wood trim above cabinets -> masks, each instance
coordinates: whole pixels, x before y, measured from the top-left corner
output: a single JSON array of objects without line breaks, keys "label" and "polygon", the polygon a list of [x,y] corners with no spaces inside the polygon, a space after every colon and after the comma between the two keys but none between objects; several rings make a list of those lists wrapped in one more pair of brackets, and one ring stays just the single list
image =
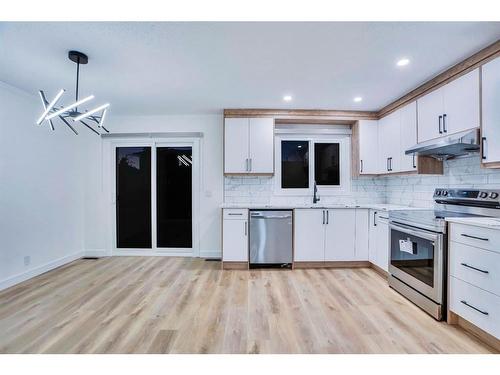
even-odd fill
[{"label": "wood trim above cabinets", "polygon": [[343,121],[346,123],[351,123],[357,120],[364,119],[377,119],[377,112],[363,111],[335,110],[321,110],[299,109],[292,109],[288,110],[280,109],[224,109],[224,117],[272,117],[279,121],[283,120],[287,120],[304,123],[311,123],[319,121],[324,121],[321,123],[329,123],[339,121]]},{"label": "wood trim above cabinets", "polygon": [[443,72],[391,103],[387,105],[377,112],[377,117],[380,118],[384,117],[401,107],[454,80],[464,75],[486,63],[500,56],[500,40],[497,41],[457,64]]}]

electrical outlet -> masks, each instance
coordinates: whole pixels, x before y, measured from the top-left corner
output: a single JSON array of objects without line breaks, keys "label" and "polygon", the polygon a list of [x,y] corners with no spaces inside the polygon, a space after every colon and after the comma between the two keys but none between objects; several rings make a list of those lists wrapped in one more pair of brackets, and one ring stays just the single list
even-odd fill
[{"label": "electrical outlet", "polygon": [[26,266],[30,265],[31,261],[31,257],[29,256],[25,256],[24,259],[24,265]]}]

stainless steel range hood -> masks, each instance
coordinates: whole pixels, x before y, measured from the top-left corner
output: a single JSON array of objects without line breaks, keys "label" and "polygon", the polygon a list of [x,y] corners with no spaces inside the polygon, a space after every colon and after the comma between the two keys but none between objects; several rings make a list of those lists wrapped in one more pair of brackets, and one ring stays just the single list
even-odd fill
[{"label": "stainless steel range hood", "polygon": [[480,148],[479,139],[479,129],[473,129],[436,139],[420,143],[405,151],[405,154],[415,154],[432,157],[439,160],[444,160],[479,152]]}]

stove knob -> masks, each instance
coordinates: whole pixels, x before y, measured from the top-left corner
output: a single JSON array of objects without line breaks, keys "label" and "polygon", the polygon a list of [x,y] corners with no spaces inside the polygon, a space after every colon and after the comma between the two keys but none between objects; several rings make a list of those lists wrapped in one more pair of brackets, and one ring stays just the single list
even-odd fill
[{"label": "stove knob", "polygon": [[435,193],[436,196],[440,196],[441,195],[441,191],[439,190],[438,189]]},{"label": "stove knob", "polygon": [[445,189],[442,193],[442,195],[446,197],[447,195],[448,197],[448,191],[446,190]]},{"label": "stove knob", "polygon": [[488,193],[486,192],[480,192],[479,197],[479,198],[483,198],[483,199],[488,197]]},{"label": "stove knob", "polygon": [[490,194],[490,198],[493,199],[497,199],[499,195],[499,193],[495,192],[491,192]]}]

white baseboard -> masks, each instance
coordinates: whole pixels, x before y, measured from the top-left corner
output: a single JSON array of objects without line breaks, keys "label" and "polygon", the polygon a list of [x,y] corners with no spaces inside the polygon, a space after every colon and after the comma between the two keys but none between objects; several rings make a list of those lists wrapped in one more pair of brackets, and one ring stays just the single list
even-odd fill
[{"label": "white baseboard", "polygon": [[222,253],[219,249],[219,251],[200,251],[200,253],[199,257],[202,258],[220,258],[222,257]]},{"label": "white baseboard", "polygon": [[8,278],[0,281],[0,290],[6,289],[17,284],[39,275],[66,264],[83,257],[85,252],[78,252],[73,254],[60,258],[37,267],[25,272]]},{"label": "white baseboard", "polygon": [[84,257],[98,257],[96,258],[106,257],[110,256],[109,252],[105,249],[95,249],[89,250],[89,249],[84,251]]}]

